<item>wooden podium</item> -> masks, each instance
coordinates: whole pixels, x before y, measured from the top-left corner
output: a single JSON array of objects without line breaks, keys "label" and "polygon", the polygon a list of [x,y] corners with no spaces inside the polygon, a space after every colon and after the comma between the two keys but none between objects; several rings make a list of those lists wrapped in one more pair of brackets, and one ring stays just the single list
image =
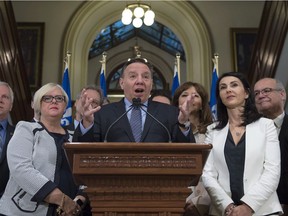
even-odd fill
[{"label": "wooden podium", "polygon": [[65,147],[72,169],[73,173],[78,184],[82,184],[88,186],[85,190],[88,194],[91,201],[93,215],[98,216],[179,216],[183,214],[183,209],[185,202],[191,191],[188,187],[190,185],[196,185],[202,172],[203,167],[212,146],[205,144],[179,143],[66,143]]}]

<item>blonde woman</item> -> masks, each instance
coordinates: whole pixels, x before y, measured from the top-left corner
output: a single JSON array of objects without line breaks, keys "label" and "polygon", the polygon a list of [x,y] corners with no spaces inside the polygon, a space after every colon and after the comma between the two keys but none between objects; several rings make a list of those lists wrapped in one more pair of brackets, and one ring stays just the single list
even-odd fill
[{"label": "blonde woman", "polygon": [[[52,83],[48,83],[42,87],[35,93],[34,100],[34,107],[35,111],[39,116],[39,122],[28,122],[20,121],[17,125],[13,136],[9,143],[7,154],[7,158],[10,171],[10,177],[6,189],[0,201],[0,214],[11,216],[19,215],[23,216],[28,215],[33,215],[37,216],[42,215],[79,215],[87,201],[87,197],[78,188],[74,182],[72,173],[62,144],[71,140],[67,131],[61,125],[61,119],[67,105],[68,96],[60,85]],[[86,215],[92,215],[88,213]]]}]

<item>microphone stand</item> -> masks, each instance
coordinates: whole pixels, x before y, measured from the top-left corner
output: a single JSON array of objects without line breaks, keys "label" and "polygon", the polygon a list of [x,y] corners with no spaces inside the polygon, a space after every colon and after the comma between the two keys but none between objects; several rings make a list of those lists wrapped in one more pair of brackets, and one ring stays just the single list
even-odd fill
[{"label": "microphone stand", "polygon": [[168,135],[169,139],[169,143],[172,143],[172,140],[171,135],[169,131],[166,126],[151,114],[149,112],[142,108],[142,106],[143,106],[147,107],[145,105],[141,103],[141,99],[139,98],[133,98],[132,100],[132,104],[126,112],[125,112],[112,123],[108,128],[104,138],[104,142],[107,142],[107,137],[110,130],[116,123],[132,109],[135,108],[140,108],[142,110],[154,120],[163,127],[166,131]]},{"label": "microphone stand", "polygon": [[107,137],[110,130],[120,119],[124,116],[133,108],[134,108],[134,107],[133,103],[126,112],[125,112],[112,123],[108,128],[104,138],[104,142],[107,142]]},{"label": "microphone stand", "polygon": [[166,131],[168,135],[169,139],[169,143],[172,143],[172,140],[171,135],[169,131],[166,126],[151,114],[149,112],[142,108],[142,106],[143,106],[147,107],[145,105],[140,103],[139,108],[140,106],[141,111],[142,110],[147,114],[154,120],[163,127]]}]

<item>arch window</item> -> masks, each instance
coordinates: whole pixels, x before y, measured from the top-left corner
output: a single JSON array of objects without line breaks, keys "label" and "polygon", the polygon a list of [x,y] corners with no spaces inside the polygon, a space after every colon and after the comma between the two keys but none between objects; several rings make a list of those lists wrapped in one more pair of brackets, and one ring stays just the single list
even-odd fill
[{"label": "arch window", "polygon": [[102,54],[105,50],[106,51],[134,37],[138,37],[152,44],[169,53],[174,56],[178,51],[181,55],[181,59],[185,61],[185,54],[184,50],[180,41],[174,33],[167,27],[156,21],[155,21],[153,25],[148,27],[144,25],[138,29],[133,27],[132,24],[125,26],[120,19],[105,28],[101,30],[100,34],[98,34],[93,42],[89,52],[89,59]]},{"label": "arch window", "polygon": [[[105,28],[101,30],[100,34],[98,34],[93,42],[89,52],[89,59],[93,58],[100,55],[104,52],[130,39],[135,37],[140,38],[161,49],[174,56],[178,52],[180,53],[181,59],[185,61],[185,55],[184,50],[180,41],[174,33],[167,27],[156,21],[155,21],[153,25],[149,27],[144,25],[138,29],[133,27],[132,24],[125,26],[120,19]],[[107,91],[111,94],[116,94],[122,92],[120,85],[119,80],[121,76],[121,70],[124,63],[114,69],[113,71],[109,72],[109,77],[106,77]],[[162,74],[156,67],[154,67],[153,82],[153,89],[168,89],[169,87],[164,76]]]}]

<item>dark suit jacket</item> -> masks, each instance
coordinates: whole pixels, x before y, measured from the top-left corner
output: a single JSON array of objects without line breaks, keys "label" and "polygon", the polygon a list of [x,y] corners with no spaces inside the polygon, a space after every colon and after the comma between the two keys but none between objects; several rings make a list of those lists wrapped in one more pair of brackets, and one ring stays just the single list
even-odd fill
[{"label": "dark suit jacket", "polygon": [[72,119],[72,123],[66,126],[63,127],[68,131],[68,132],[72,137],[75,131],[74,120],[75,119]]},{"label": "dark suit jacket", "polygon": [[0,159],[0,171],[1,175],[0,180],[0,198],[4,192],[6,185],[8,181],[10,172],[9,171],[7,160],[7,154],[6,156],[7,148],[8,144],[14,132],[15,129],[16,128],[8,123],[7,125],[6,132],[6,138],[5,143],[3,149],[2,155]]},{"label": "dark suit jacket", "polygon": [[281,129],[279,136],[280,145],[281,155],[281,173],[279,185],[277,191],[278,196],[281,204],[288,204],[288,116],[286,113],[282,124]]},{"label": "dark suit jacket", "polygon": [[[110,125],[126,111],[125,108],[124,98],[120,101],[115,103],[108,104],[102,107],[101,110],[95,113],[95,121],[94,125],[87,133],[82,136],[79,126],[77,128],[74,134],[73,141],[88,142],[103,142],[108,129]],[[169,132],[172,138],[172,142],[195,142],[194,138],[193,133],[189,132],[188,137],[184,136],[178,125],[178,115],[179,111],[176,107],[162,103],[156,102],[149,100],[148,105],[147,111],[165,125]],[[163,127],[147,114],[144,127],[142,133],[141,142],[169,142],[169,137],[167,131]],[[108,133],[107,138],[107,142],[135,142],[127,115],[124,115],[115,125],[111,127]]]}]

